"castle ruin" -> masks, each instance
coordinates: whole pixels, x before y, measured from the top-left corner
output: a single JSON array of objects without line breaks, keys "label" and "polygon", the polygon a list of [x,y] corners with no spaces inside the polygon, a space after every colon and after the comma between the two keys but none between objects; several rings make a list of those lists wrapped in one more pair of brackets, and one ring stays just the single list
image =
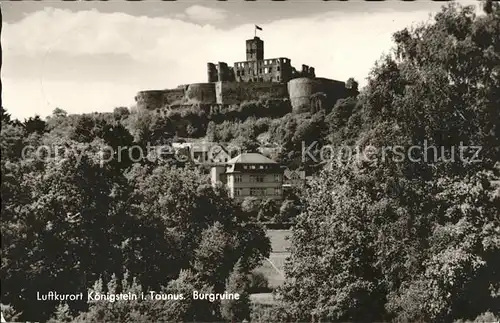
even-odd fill
[{"label": "castle ruin", "polygon": [[232,105],[263,98],[290,99],[293,111],[298,112],[308,111],[311,107],[311,96],[316,93],[323,93],[328,101],[334,102],[338,99],[349,95],[349,91],[343,82],[325,78],[317,78],[313,67],[303,64],[301,70],[297,71],[292,65],[290,59],[285,57],[272,58],[264,59],[264,41],[257,37],[246,41],[246,61],[236,62],[231,66],[224,62],[212,63],[207,63],[207,82],[182,85],[174,89],[141,91],[135,96],[137,107],[152,110],[157,110],[167,108],[176,108],[193,104],[206,105]]}]

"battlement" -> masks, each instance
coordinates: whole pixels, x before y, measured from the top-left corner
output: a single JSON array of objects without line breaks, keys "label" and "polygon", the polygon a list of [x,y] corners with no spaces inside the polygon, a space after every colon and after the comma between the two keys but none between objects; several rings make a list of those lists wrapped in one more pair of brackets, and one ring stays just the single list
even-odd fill
[{"label": "battlement", "polygon": [[136,97],[137,106],[151,110],[156,110],[175,106],[180,107],[192,104],[211,105],[219,105],[238,104],[245,101],[258,100],[263,97],[272,98],[287,98],[291,100],[292,106],[296,112],[307,110],[310,106],[310,99],[311,95],[319,92],[324,93],[329,101],[334,101],[339,98],[348,96],[350,92],[345,87],[345,83],[323,78],[316,78],[314,67],[302,64],[300,72],[293,67],[289,58],[283,57],[264,59],[264,43],[259,37],[255,37],[246,41],[246,61],[235,62],[233,66],[228,66],[227,62],[207,63],[207,83],[200,83],[181,85],[174,89],[146,91],[139,92]]},{"label": "battlement", "polygon": [[232,68],[227,65],[227,63],[223,62],[219,62],[216,64],[210,63],[207,63],[207,72],[208,80],[206,80],[210,83],[215,82],[231,81],[235,81],[234,72]]},{"label": "battlement", "polygon": [[285,83],[294,78],[303,77],[315,77],[315,68],[302,64],[302,71],[298,71],[292,66],[290,58],[284,57],[264,59],[264,42],[259,37],[255,37],[246,41],[246,61],[235,62],[233,67],[229,67],[225,62],[220,62],[216,65],[212,63],[207,63],[208,82],[226,81],[247,82],[274,82]]}]

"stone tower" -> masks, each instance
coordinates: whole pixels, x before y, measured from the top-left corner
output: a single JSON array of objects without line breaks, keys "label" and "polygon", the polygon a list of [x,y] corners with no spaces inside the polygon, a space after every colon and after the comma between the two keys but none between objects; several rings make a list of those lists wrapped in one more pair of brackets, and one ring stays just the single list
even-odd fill
[{"label": "stone tower", "polygon": [[252,39],[246,40],[246,60],[249,61],[256,61],[263,60],[264,58],[264,43],[259,37],[255,37]]},{"label": "stone tower", "polygon": [[214,82],[218,81],[218,73],[215,64],[211,63],[207,63],[207,70],[208,82]]}]

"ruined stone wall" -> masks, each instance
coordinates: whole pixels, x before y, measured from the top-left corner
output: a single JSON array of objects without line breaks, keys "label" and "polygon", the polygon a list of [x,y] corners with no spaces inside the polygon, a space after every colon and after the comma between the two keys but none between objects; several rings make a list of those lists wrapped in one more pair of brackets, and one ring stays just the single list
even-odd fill
[{"label": "ruined stone wall", "polygon": [[135,97],[137,106],[139,108],[150,110],[162,109],[174,105],[178,106],[180,105],[203,104],[216,104],[215,83],[196,83],[192,84],[180,86],[174,89],[139,91]]},{"label": "ruined stone wall", "polygon": [[184,87],[180,87],[175,89],[159,90],[152,90],[142,91],[138,92],[135,98],[136,104],[138,108],[146,109],[150,110],[154,110],[163,108],[171,104],[176,103],[183,102],[185,95],[185,91]]},{"label": "ruined stone wall", "polygon": [[233,82],[216,82],[216,100],[217,104],[238,104],[244,101],[248,101],[257,100],[263,98],[287,98],[288,96],[286,84],[282,83],[267,82],[257,83]]},{"label": "ruined stone wall", "polygon": [[171,104],[180,102],[184,100],[185,94],[185,87],[181,88],[171,89],[164,90],[164,105],[169,105]]},{"label": "ruined stone wall", "polygon": [[151,90],[147,91],[139,91],[135,97],[137,107],[141,109],[154,110],[162,107],[164,102],[164,91],[160,90]]},{"label": "ruined stone wall", "polygon": [[207,82],[211,83],[213,82],[224,81],[231,82],[235,81],[235,76],[233,68],[227,65],[227,63],[223,62],[219,62],[216,64],[210,63],[207,63]]},{"label": "ruined stone wall", "polygon": [[320,92],[324,92],[327,96],[327,103],[333,106],[338,99],[344,98],[350,95],[350,91],[346,88],[345,82],[324,78],[316,78],[320,83]]},{"label": "ruined stone wall", "polygon": [[218,79],[218,73],[215,64],[211,63],[207,63],[207,82],[216,82]]},{"label": "ruined stone wall", "polygon": [[241,91],[241,97],[242,101],[257,100],[261,98],[288,98],[287,87],[285,83],[266,82],[268,83],[240,83]]},{"label": "ruined stone wall", "polygon": [[294,112],[304,112],[308,110],[310,105],[310,96],[314,93],[316,93],[319,87],[317,82],[313,79],[307,78],[297,78],[289,81],[288,84],[288,91],[292,108]]},{"label": "ruined stone wall", "polygon": [[189,104],[193,104],[197,103],[200,104],[216,104],[215,83],[194,83],[196,84],[191,84],[187,86],[185,93],[185,102]]},{"label": "ruined stone wall", "polygon": [[137,106],[144,109],[155,110],[164,108],[173,105],[177,106],[194,104],[209,105],[219,104],[224,105],[239,104],[245,101],[254,101],[267,98],[289,98],[294,112],[301,112],[310,111],[311,105],[311,95],[320,92],[324,93],[327,98],[327,104],[332,105],[339,99],[348,96],[348,90],[344,87],[346,83],[324,78],[296,78],[287,83],[267,82],[230,82],[196,83],[178,87],[174,89],[164,90],[142,91],[137,94],[136,98]]},{"label": "ruined stone wall", "polygon": [[239,82],[286,82],[292,77],[292,68],[289,58],[281,58],[265,59],[257,61],[253,61],[235,62],[233,68],[235,76],[235,80]]},{"label": "ruined stone wall", "polygon": [[320,92],[326,94],[328,104],[334,104],[339,99],[347,96],[347,93],[344,82],[323,78],[297,78],[289,81],[288,84],[288,91],[293,110],[295,112],[305,112],[310,110],[311,104],[310,99],[313,94]]}]

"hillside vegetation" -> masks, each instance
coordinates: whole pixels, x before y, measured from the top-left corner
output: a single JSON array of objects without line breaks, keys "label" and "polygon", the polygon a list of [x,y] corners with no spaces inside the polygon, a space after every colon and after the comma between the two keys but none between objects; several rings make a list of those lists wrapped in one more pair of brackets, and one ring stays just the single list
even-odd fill
[{"label": "hillside vegetation", "polygon": [[[376,64],[359,96],[340,100],[333,106],[322,106],[309,113],[292,114],[286,101],[265,100],[247,103],[221,111],[206,111],[196,106],[163,114],[119,108],[108,114],[69,115],[59,108],[45,121],[36,116],[22,122],[13,119],[2,107],[1,151],[2,313],[24,321],[75,322],[130,322],[228,321],[283,322],[370,322],[374,321],[413,322],[495,321],[500,315],[500,83],[500,4],[487,0],[483,14],[477,16],[473,8],[452,4],[445,7],[431,22],[394,33],[394,50]],[[248,151],[255,151],[258,139],[279,144],[282,149],[276,159],[287,167],[305,169],[313,176],[312,183],[283,208],[295,219],[290,242],[290,258],[284,265],[286,280],[267,305],[251,306],[252,272],[270,256],[271,244],[258,218],[267,220],[280,209],[266,202],[256,210],[249,201],[242,206],[233,202],[222,188],[212,188],[204,171],[172,161],[137,157],[137,148],[168,143],[186,137],[236,143]],[[36,292],[76,293],[90,291],[106,293],[161,291],[165,293],[237,292],[243,295],[239,301],[175,300],[142,300],[127,302],[78,302],[36,301]],[[319,156],[323,146],[371,148],[368,158],[350,155],[327,162],[310,158],[302,161],[303,146],[311,147],[310,156]],[[412,152],[402,159],[398,151],[386,147]],[[412,149],[417,146],[437,149]],[[459,147],[467,146],[459,156]]]}]

